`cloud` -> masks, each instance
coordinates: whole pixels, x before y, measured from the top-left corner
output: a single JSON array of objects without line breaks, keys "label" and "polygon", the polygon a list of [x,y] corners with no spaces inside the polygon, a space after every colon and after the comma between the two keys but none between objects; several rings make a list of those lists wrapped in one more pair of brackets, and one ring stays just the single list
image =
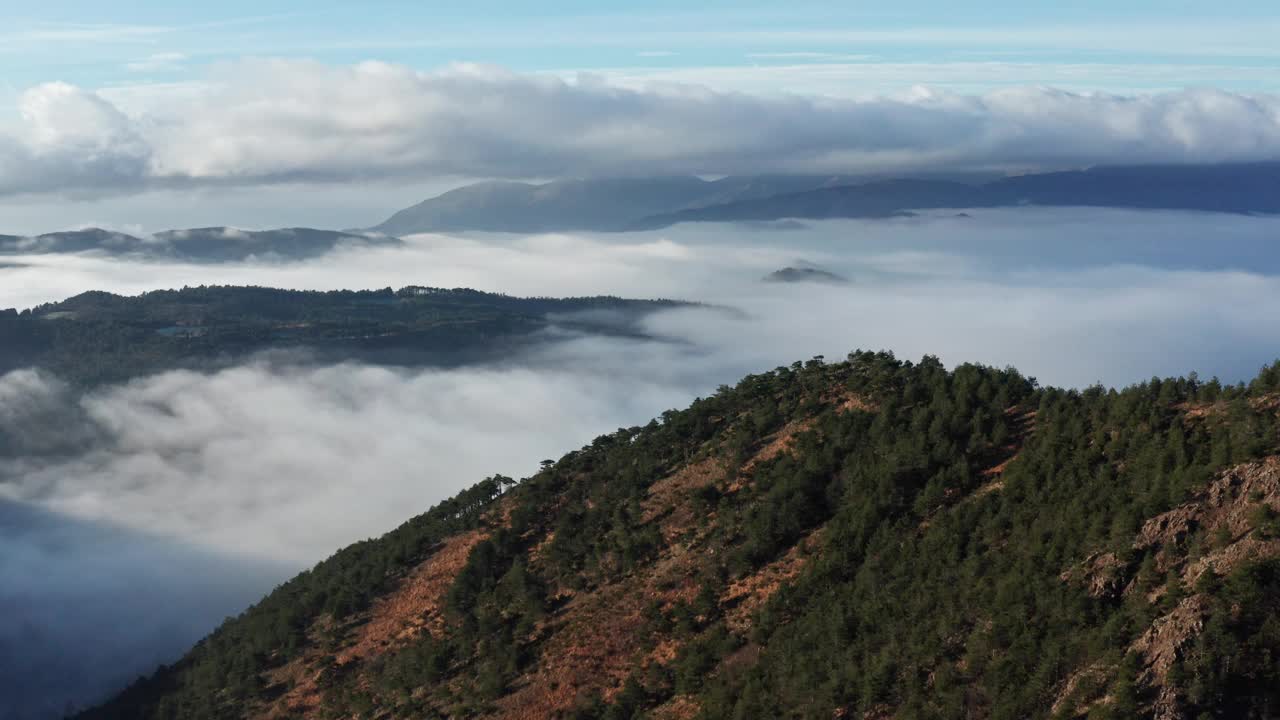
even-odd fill
[{"label": "cloud", "polygon": [[1280,158],[1280,97],[1197,90],[1138,96],[1075,93],[1043,88],[1012,88],[976,96],[920,89],[897,97],[847,99],[720,92],[703,86],[663,83],[629,88],[589,74],[567,79],[461,64],[430,73],[376,61],[341,67],[303,61],[263,60],[225,65],[211,73],[202,92],[187,93],[126,115],[100,95],[63,84],[37,85],[22,96],[25,124],[18,135],[0,136],[0,193],[83,190],[105,192],[151,187],[426,177],[436,175],[479,177],[535,177],[645,174],[797,172],[1078,166],[1098,163],[1207,162]]},{"label": "cloud", "polygon": [[[493,472],[525,476],[545,457],[554,457],[607,431],[645,421],[668,407],[684,404],[692,387],[672,380],[673,358],[647,354],[666,369],[621,385],[585,356],[563,355],[516,366],[417,373],[354,365],[315,367],[257,363],[211,375],[169,373],[81,398],[70,398],[56,380],[24,371],[0,377],[0,398],[26,397],[23,426],[63,440],[42,454],[6,454],[0,466],[0,684],[4,720],[61,717],[67,705],[94,702],[162,662],[171,661],[225,617],[237,613],[273,586],[350,542],[378,535]],[[65,440],[69,428],[82,438],[78,448]],[[14,424],[0,416],[0,436]]]},{"label": "cloud", "polygon": [[[1026,208],[969,211],[966,218],[940,212],[915,218],[813,222],[786,234],[752,225],[689,224],[652,232],[593,236],[588,234],[411,236],[404,247],[341,249],[321,258],[287,265],[248,263],[212,267],[161,262],[140,264],[92,256],[15,256],[0,285],[0,306],[28,307],[69,297],[90,288],[135,294],[152,289],[222,283],[317,289],[419,285],[472,288],[521,295],[616,295],[681,298],[750,309],[760,326],[733,330],[761,340],[762,352],[732,368],[744,372],[818,350],[839,355],[855,346],[898,349],[908,354],[937,353],[949,361],[978,360],[1002,365],[1012,362],[1054,384],[1127,383],[1157,373],[1176,374],[1192,369],[1238,379],[1251,374],[1276,351],[1262,333],[1280,330],[1264,315],[1242,316],[1238,307],[1267,307],[1280,267],[1273,247],[1280,219],[1171,212]],[[806,259],[855,281],[818,298],[811,289],[759,285],[762,275]],[[1155,338],[1130,330],[1123,318],[1145,313]],[[1131,305],[1137,296],[1160,298],[1164,305]],[[821,313],[806,309],[809,302],[820,302]],[[739,343],[741,353],[753,352],[749,343]]]},{"label": "cloud", "polygon": [[[130,292],[209,281],[306,288],[371,287],[414,284],[474,287],[528,295],[608,293],[702,299],[715,305],[651,316],[647,328],[656,340],[606,339],[557,331],[558,342],[482,365],[442,370],[311,364],[305,358],[272,356],[212,374],[171,372],[83,395],[44,373],[27,370],[0,376],[0,660],[0,696],[43,702],[86,699],[175,653],[220,620],[287,576],[349,542],[382,533],[456,490],[494,472],[518,477],[607,431],[637,424],[750,373],[820,354],[836,359],[853,348],[890,349],[907,358],[936,353],[946,362],[1011,364],[1051,384],[1123,383],[1191,370],[1238,381],[1275,357],[1280,327],[1280,263],[1273,250],[1279,219],[1150,212],[1012,209],[878,221],[815,222],[783,235],[751,225],[697,225],[629,235],[417,236],[402,248],[347,250],[291,266],[139,264],[92,256],[15,258],[24,266],[3,270],[0,306],[30,304],[91,288]],[[761,283],[763,274],[804,260],[851,278],[847,285]]]},{"label": "cloud", "polygon": [[22,135],[0,137],[0,194],[69,189],[105,188],[115,184],[134,185],[147,174],[152,152],[137,123],[100,96],[65,83],[49,83],[27,91],[21,97],[19,107],[24,124]]}]

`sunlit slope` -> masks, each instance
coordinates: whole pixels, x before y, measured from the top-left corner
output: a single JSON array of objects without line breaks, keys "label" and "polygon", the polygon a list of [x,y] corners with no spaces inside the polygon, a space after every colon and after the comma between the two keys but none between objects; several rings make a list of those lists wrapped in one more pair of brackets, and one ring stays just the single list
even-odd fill
[{"label": "sunlit slope", "polygon": [[932,357],[915,364],[865,352],[838,364],[815,360],[751,377],[641,427],[612,431],[517,483],[495,475],[382,537],[346,548],[219,629],[175,664],[81,718],[314,718],[1073,717],[1263,717],[1280,702],[1280,468],[1276,437],[1280,365],[1268,368],[1249,386],[1226,387],[1192,378],[1153,381],[1121,391],[1045,389],[1015,371],[964,365],[950,372]]}]

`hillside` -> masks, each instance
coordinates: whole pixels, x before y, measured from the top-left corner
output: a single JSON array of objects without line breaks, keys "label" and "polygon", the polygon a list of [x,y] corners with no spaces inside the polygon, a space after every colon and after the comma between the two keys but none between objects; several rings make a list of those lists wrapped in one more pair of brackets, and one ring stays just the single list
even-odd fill
[{"label": "hillside", "polygon": [[21,312],[0,309],[0,373],[34,365],[75,383],[90,384],[122,380],[171,369],[221,367],[266,350],[304,349],[326,360],[348,360],[407,365],[449,365],[498,357],[521,346],[545,339],[545,331],[554,326],[585,333],[635,336],[643,333],[637,321],[645,314],[681,304],[670,301],[645,301],[606,297],[582,298],[521,298],[472,290],[413,287],[377,290],[316,292],[253,287],[205,286],[145,293],[131,298],[95,291]]},{"label": "hillside", "polygon": [[855,353],[844,363],[807,362],[755,376],[641,427],[618,429],[517,483],[496,475],[377,539],[347,547],[228,622],[182,659],[79,718],[581,718],[1108,718],[1274,717],[1280,702],[1280,464],[1277,417],[1280,364],[1267,368],[1250,386],[1225,386],[1192,378],[1153,381],[1121,391],[1045,389],[1015,371],[965,365],[949,372],[931,357],[914,364],[883,354]]}]

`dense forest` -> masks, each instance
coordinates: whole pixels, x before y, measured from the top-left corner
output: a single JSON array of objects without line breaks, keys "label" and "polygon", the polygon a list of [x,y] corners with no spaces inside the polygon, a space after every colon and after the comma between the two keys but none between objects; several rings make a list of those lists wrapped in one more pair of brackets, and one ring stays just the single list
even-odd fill
[{"label": "dense forest", "polygon": [[80,719],[546,717],[612,720],[639,718],[1268,718],[1280,715],[1280,362],[1245,385],[1196,378],[1157,379],[1124,389],[1050,389],[1013,370],[967,365],[948,370],[935,357],[909,363],[884,353],[857,352],[838,363],[818,358],[751,377],[640,427],[619,429],[521,479],[493,476],[385,535],[342,550],[227,622],[183,657]]},{"label": "dense forest", "polygon": [[360,359],[365,361],[410,364],[451,364],[489,358],[523,343],[534,342],[552,325],[592,333],[639,334],[638,319],[648,311],[676,306],[676,302],[627,300],[611,297],[577,298],[520,298],[465,289],[408,288],[358,291],[299,291],[254,287],[204,286],[150,292],[130,298],[97,291],[26,310],[0,310],[0,372],[36,365],[80,385],[116,381],[181,367],[207,367],[236,362],[251,354],[271,349],[305,348],[330,360]]}]

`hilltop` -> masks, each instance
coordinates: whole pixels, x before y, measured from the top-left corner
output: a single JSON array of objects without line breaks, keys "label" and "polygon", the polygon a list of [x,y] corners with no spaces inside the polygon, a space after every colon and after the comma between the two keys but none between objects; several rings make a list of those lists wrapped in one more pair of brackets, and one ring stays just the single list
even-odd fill
[{"label": "hilltop", "polygon": [[617,429],[520,480],[493,476],[383,536],[347,548],[287,583],[201,642],[187,656],[78,718],[609,718],[1133,718],[1267,717],[1280,705],[1280,362],[1246,386],[1187,378],[1156,380],[1122,390],[1045,388],[1015,370],[966,365],[948,371],[932,356],[912,364],[882,353],[856,353],[836,364],[817,359],[753,376],[640,427]]}]

